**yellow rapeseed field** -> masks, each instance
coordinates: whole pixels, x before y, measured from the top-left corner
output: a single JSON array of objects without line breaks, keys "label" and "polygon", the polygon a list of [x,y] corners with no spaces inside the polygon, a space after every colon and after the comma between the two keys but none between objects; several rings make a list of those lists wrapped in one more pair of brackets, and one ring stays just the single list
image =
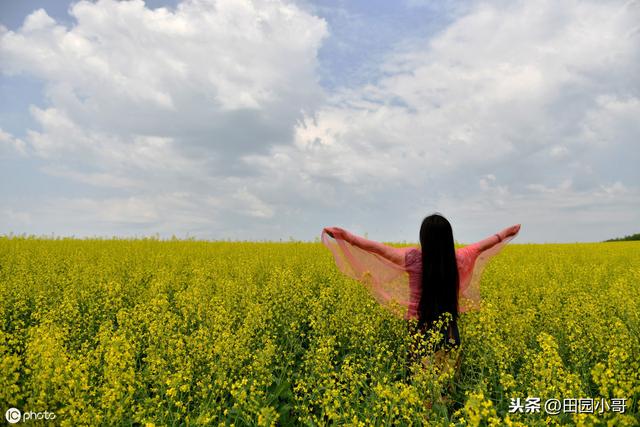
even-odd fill
[{"label": "yellow rapeseed field", "polygon": [[[200,242],[196,241],[45,239],[9,236],[0,238],[0,410],[49,411],[56,414],[50,425],[212,425],[216,426],[273,425],[605,425],[640,426],[640,242],[529,245],[512,243],[486,268],[481,286],[483,310],[460,315],[461,364],[458,372],[406,365],[408,348],[427,350],[409,333],[406,322],[380,307],[361,284],[339,273],[328,250],[319,243]],[[539,410],[513,411],[514,399],[540,398]],[[547,399],[568,399],[567,410],[554,415],[544,409]],[[571,410],[571,398],[595,401],[595,410]],[[626,399],[623,405],[604,407],[616,399]]]}]

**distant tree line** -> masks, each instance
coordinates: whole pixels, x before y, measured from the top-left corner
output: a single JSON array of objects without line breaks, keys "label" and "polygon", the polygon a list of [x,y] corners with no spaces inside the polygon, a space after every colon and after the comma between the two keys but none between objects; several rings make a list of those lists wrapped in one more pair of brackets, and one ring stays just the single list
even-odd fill
[{"label": "distant tree line", "polygon": [[636,234],[626,236],[621,238],[617,238],[606,240],[605,241],[605,242],[624,241],[635,241],[640,240],[640,233],[636,233]]}]

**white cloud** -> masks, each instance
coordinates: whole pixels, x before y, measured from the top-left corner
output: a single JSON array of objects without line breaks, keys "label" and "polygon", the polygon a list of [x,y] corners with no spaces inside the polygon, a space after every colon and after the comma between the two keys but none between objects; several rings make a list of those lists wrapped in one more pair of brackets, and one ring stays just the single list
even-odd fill
[{"label": "white cloud", "polygon": [[241,206],[245,206],[243,210],[249,215],[253,217],[263,218],[268,218],[272,217],[274,213],[274,209],[266,204],[255,195],[248,191],[246,187],[243,187],[236,192],[233,196],[234,199],[240,202]]},{"label": "white cloud", "polygon": [[27,146],[25,142],[19,138],[14,137],[14,136],[0,128],[0,157],[4,151],[7,156],[17,153],[20,155],[26,155]]},{"label": "white cloud", "polygon": [[[98,187],[109,188],[131,196],[113,202],[117,209],[105,209],[101,200],[73,199],[51,205],[66,212],[68,206],[76,206],[80,212],[95,210],[96,219],[117,223],[131,214],[133,223],[158,223],[160,216],[136,214],[136,208],[149,214],[158,203],[141,202],[186,191],[192,201],[214,197],[221,202],[212,207],[219,212],[232,211],[252,217],[270,218],[275,213],[239,181],[229,177],[251,173],[238,156],[266,151],[271,144],[291,142],[294,125],[305,111],[313,111],[324,97],[316,77],[317,52],[327,33],[326,22],[285,1],[249,0],[183,1],[175,10],[147,8],[142,0],[127,1],[100,0],[96,2],[81,1],[71,5],[70,12],[78,22],[69,28],[57,24],[42,8],[31,13],[17,31],[0,31],[0,67],[5,74],[29,74],[44,81],[48,106],[31,106],[29,111],[41,129],[29,129],[24,142],[2,132],[1,141],[42,160],[42,172]],[[202,207],[194,202],[192,210]]]},{"label": "white cloud", "polygon": [[[3,71],[7,73],[28,73],[45,80],[52,109],[45,110],[48,114],[66,118],[65,126],[73,125],[116,136],[134,135],[183,136],[180,144],[215,147],[241,145],[233,149],[243,152],[262,149],[275,142],[285,142],[301,109],[311,109],[320,101],[322,94],[315,77],[316,52],[327,32],[325,22],[285,2],[255,1],[189,1],[181,3],[173,13],[163,8],[150,10],[140,0],[124,2],[101,0],[96,3],[82,1],[74,4],[69,11],[78,21],[71,29],[60,26],[41,9],[31,14],[17,32],[3,32],[0,44]],[[37,115],[37,120],[48,120],[43,114]]]},{"label": "white cloud", "polygon": [[[89,197],[45,197],[37,207],[32,208],[36,217],[40,218],[46,214],[47,220],[45,224],[36,224],[33,228],[44,235],[51,232],[68,234],[107,235],[121,234],[132,235],[136,233],[151,234],[159,230],[172,230],[185,233],[194,228],[209,225],[216,215],[212,213],[218,208],[215,198],[197,198],[187,192],[164,192],[157,194],[107,197],[100,199]],[[118,227],[118,233],[114,232],[114,227]]]},{"label": "white cloud", "polygon": [[[639,106],[640,47],[636,23],[640,21],[639,3],[601,2],[547,2],[482,2],[436,37],[390,55],[388,61],[380,67],[385,73],[376,83],[337,92],[323,109],[304,119],[297,129],[295,146],[285,145],[273,147],[269,156],[252,156],[247,160],[266,169],[289,170],[292,176],[308,175],[345,184],[339,192],[354,195],[354,203],[371,203],[375,208],[361,221],[389,230],[389,226],[375,216],[394,218],[414,216],[406,211],[421,210],[423,214],[449,206],[451,216],[463,218],[468,223],[481,215],[481,207],[499,217],[502,223],[535,221],[528,206],[542,206],[558,222],[574,223],[560,206],[574,194],[581,204],[599,205],[604,183],[622,181],[637,195],[638,172]],[[614,198],[609,200],[612,209],[640,208],[640,199]],[[559,192],[535,192],[536,185],[546,186],[562,181]],[[488,202],[463,213],[458,213],[476,199]],[[532,229],[527,237],[541,240],[547,231]],[[509,210],[508,205],[521,206],[523,211]],[[386,204],[395,197],[403,202]]]},{"label": "white cloud", "polygon": [[[438,210],[452,219],[459,239],[470,242],[511,223],[523,223],[523,240],[590,240],[624,234],[640,220],[639,174],[640,58],[640,5],[636,2],[495,2],[442,6],[455,18],[451,25],[430,40],[409,40],[388,55],[373,77],[358,79],[369,83],[325,93],[317,82],[317,52],[327,34],[327,23],[287,1],[220,1],[185,1],[174,10],[145,8],[143,1],[78,3],[70,10],[79,23],[71,28],[59,26],[41,10],[32,14],[18,32],[0,31],[0,64],[5,73],[28,73],[45,80],[49,105],[30,108],[41,129],[28,131],[23,149],[45,162],[47,173],[115,192],[103,198],[46,199],[47,211],[16,204],[14,212],[31,211],[31,218],[67,231],[67,218],[77,218],[80,229],[200,232],[204,236],[257,238],[293,235],[309,239],[325,225],[342,225],[381,240],[416,238],[421,217]],[[411,1],[411,6],[437,8],[433,2]],[[596,221],[610,221],[595,230]]]},{"label": "white cloud", "polygon": [[30,212],[22,211],[17,211],[11,208],[5,208],[0,210],[0,218],[8,222],[21,225],[21,226],[30,225],[32,222],[32,216]]},{"label": "white cloud", "polygon": [[[462,200],[446,196],[441,199],[439,206],[446,211],[454,212],[453,219],[455,233],[459,236],[487,234],[491,229],[500,230],[505,224],[522,223],[522,236],[517,237],[519,241],[530,241],[526,236],[534,235],[533,242],[552,242],[597,241],[632,233],[640,218],[638,211],[638,202],[640,195],[638,188],[628,188],[618,181],[603,183],[593,188],[584,190],[576,188],[569,178],[553,185],[529,183],[526,192],[512,192],[505,203],[501,203],[498,195],[487,195],[483,192],[472,194]],[[460,227],[455,227],[460,222]]]},{"label": "white cloud", "polygon": [[550,152],[550,156],[558,159],[565,158],[567,157],[569,152],[567,148],[564,146],[560,145],[556,145],[551,147]]}]

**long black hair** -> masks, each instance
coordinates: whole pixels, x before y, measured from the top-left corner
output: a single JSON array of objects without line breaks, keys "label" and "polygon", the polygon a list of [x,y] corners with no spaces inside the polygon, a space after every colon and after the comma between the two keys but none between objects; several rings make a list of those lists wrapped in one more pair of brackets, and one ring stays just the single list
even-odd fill
[{"label": "long black hair", "polygon": [[[424,217],[420,230],[420,240],[422,252],[422,290],[418,310],[419,315],[418,328],[423,332],[434,327],[434,323],[446,312],[451,313],[451,320],[436,333],[442,333],[442,339],[436,345],[436,349],[441,348],[443,344],[447,347],[460,344],[459,332],[457,324],[458,316],[458,296],[459,278],[452,229],[451,225],[447,219],[438,213]],[[453,337],[453,344],[448,340]]]}]

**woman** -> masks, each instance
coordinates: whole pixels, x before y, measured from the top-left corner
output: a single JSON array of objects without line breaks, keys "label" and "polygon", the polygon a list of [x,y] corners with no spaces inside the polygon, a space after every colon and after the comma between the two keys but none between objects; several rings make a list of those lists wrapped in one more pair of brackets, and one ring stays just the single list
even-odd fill
[{"label": "woman", "polygon": [[435,333],[440,333],[442,338],[436,345],[436,360],[441,362],[444,356],[442,350],[461,345],[457,323],[458,313],[480,308],[479,280],[485,265],[495,255],[519,232],[520,224],[514,225],[480,241],[462,248],[455,250],[451,225],[447,219],[437,213],[424,218],[420,230],[420,243],[422,250],[416,247],[396,248],[363,238],[338,227],[328,227],[323,230],[322,241],[332,252],[339,269],[349,276],[365,283],[375,298],[384,306],[399,314],[406,308],[404,319],[416,319],[419,330],[423,332],[433,328],[436,321],[447,312],[451,315],[451,320]]}]

